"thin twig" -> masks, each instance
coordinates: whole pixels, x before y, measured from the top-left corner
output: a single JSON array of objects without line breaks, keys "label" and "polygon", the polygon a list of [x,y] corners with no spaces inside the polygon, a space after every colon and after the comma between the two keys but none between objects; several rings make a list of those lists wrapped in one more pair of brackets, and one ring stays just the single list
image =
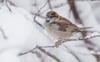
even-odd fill
[{"label": "thin twig", "polygon": [[44,28],[44,26],[40,23],[37,21],[36,20],[36,15],[38,14],[35,14],[34,18],[34,22],[39,25],[43,30]]},{"label": "thin twig", "polygon": [[19,54],[19,56],[21,56],[32,52],[37,49],[39,48],[37,47],[46,48],[54,48],[56,46],[36,46],[36,47],[30,50]]},{"label": "thin twig", "polygon": [[92,36],[83,38],[75,39],[57,39],[59,40],[55,43],[55,47],[58,47],[64,43],[70,41],[77,41],[82,40],[86,40],[97,37],[100,37],[100,35],[96,35]]},{"label": "thin twig", "polygon": [[38,49],[45,54],[52,58],[58,62],[60,62],[60,61],[57,57],[50,53],[44,50],[43,48],[54,48],[56,46],[37,46],[31,50],[27,51],[28,52],[20,53],[19,56],[20,56],[30,53],[34,53],[34,50],[37,49]]},{"label": "thin twig", "polygon": [[36,54],[37,57],[40,58],[42,57],[42,54],[38,51],[34,51],[30,53]]},{"label": "thin twig", "polygon": [[43,19],[45,19],[47,18],[39,14],[37,14],[33,12],[30,13],[34,15],[35,15]]},{"label": "thin twig", "polygon": [[43,48],[39,47],[38,48],[39,50],[43,52],[43,53],[47,55],[53,59],[58,62],[61,62],[57,57],[50,53],[44,50]]},{"label": "thin twig", "polygon": [[37,45],[36,47],[28,51],[18,54],[18,56],[21,56],[26,54],[31,53],[36,49],[37,49]]},{"label": "thin twig", "polygon": [[71,53],[74,57],[75,55],[75,57],[79,62],[83,62],[78,58],[80,57],[77,57],[75,53],[69,48],[67,46],[63,45],[67,50],[68,48],[69,53]]},{"label": "thin twig", "polygon": [[97,37],[100,37],[100,35],[95,35],[93,36],[92,36],[85,38],[73,39],[65,39],[61,42],[63,43],[69,41],[74,41],[85,40]]},{"label": "thin twig", "polygon": [[44,29],[43,25],[39,23],[36,19],[37,14],[39,14],[40,11],[46,6],[47,2],[40,8],[41,9],[37,11],[37,13],[35,13],[34,18],[33,18],[35,23],[37,23],[40,27]]},{"label": "thin twig", "polygon": [[12,12],[12,11],[8,4],[10,2],[7,0],[5,0],[4,3],[7,7],[10,12]]},{"label": "thin twig", "polygon": [[34,4],[37,10],[39,10],[37,2],[37,0],[34,0]]},{"label": "thin twig", "polygon": [[78,23],[82,24],[82,21],[80,21],[80,18],[76,9],[75,2],[75,0],[68,0],[68,1],[70,8],[71,9],[74,16],[74,17]]},{"label": "thin twig", "polygon": [[[55,45],[53,46],[37,46],[34,48],[26,52],[18,54],[20,55],[18,56],[20,56],[30,53],[34,53],[35,50],[38,49],[42,52],[44,53],[58,62],[61,62],[57,57],[50,53],[44,50],[43,48],[52,48],[57,47]],[[65,39],[61,42],[63,43],[69,41],[74,41],[83,40],[90,39],[96,37],[100,37],[100,35],[97,35],[93,36],[85,38],[81,39],[83,38],[75,39]],[[80,62],[82,61],[75,55],[77,54],[74,54],[69,48],[65,47],[68,49],[69,49],[70,53],[75,56],[76,59]]]},{"label": "thin twig", "polygon": [[47,0],[48,4],[50,10],[53,10],[51,3],[51,0]]},{"label": "thin twig", "polygon": [[[63,39],[59,42],[61,42],[60,46],[63,42],[64,43],[70,41],[76,41],[89,39],[97,37],[100,37],[100,35],[94,35],[96,36],[92,36],[85,38],[73,39]],[[37,46],[34,48],[26,52],[18,54],[20,55],[18,56],[24,55],[33,51],[39,47],[44,48],[53,48],[57,46],[54,45],[52,46]]]},{"label": "thin twig", "polygon": [[[80,18],[75,4],[76,0],[68,0],[69,5],[73,14],[75,19],[77,20],[74,20],[78,23],[82,24],[83,25],[81,18]],[[81,32],[82,34],[82,36],[83,38],[87,36],[88,35],[86,34],[91,32],[92,34],[92,31],[85,31]],[[86,39],[86,40],[83,41],[87,44],[90,44],[96,46],[95,44],[90,41],[91,40]],[[88,49],[90,49],[89,47]]]},{"label": "thin twig", "polygon": [[5,33],[4,32],[4,31],[1,27],[0,25],[0,30],[4,39],[8,39]]},{"label": "thin twig", "polygon": [[6,1],[10,3],[9,4],[14,6],[15,7],[19,7],[11,1],[9,0]]}]

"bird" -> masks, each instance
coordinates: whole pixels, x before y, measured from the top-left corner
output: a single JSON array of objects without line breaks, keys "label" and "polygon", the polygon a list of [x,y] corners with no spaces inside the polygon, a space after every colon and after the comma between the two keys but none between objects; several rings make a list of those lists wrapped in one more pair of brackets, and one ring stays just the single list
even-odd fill
[{"label": "bird", "polygon": [[[59,15],[57,12],[53,11],[48,11],[46,14],[45,28],[46,32],[52,37],[57,40],[58,38],[58,40],[55,44],[58,48],[59,44],[60,46],[61,40],[66,39],[68,39],[75,35],[76,33],[81,32],[82,32],[82,29],[84,32],[84,28],[80,28],[76,25],[74,24],[68,19],[64,17]],[[88,28],[87,26],[86,30]],[[60,41],[59,42],[59,40],[60,40]]]}]

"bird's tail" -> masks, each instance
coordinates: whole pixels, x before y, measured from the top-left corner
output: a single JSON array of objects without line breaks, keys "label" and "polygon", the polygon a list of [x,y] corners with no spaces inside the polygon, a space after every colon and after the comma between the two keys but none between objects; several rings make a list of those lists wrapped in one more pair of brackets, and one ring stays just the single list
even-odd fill
[{"label": "bird's tail", "polygon": [[83,27],[78,29],[82,30],[80,31],[84,31],[88,29],[91,29],[93,27]]},{"label": "bird's tail", "polygon": [[81,29],[80,27],[80,32],[85,32],[92,33],[97,31],[95,31],[87,30],[93,28],[91,27],[82,27]]}]

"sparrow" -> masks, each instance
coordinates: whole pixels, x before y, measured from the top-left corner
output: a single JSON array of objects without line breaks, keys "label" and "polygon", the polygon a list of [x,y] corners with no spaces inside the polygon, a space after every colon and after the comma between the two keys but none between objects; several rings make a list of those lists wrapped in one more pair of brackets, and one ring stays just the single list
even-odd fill
[{"label": "sparrow", "polygon": [[74,24],[69,20],[66,18],[61,16],[57,13],[54,11],[50,11],[46,13],[46,18],[45,25],[45,29],[49,35],[53,37],[55,39],[56,39],[60,40],[61,41],[57,41],[55,44],[56,44],[57,47],[61,42],[62,41],[61,40],[65,39],[68,39],[75,35],[76,33],[81,32],[82,32],[82,28],[80,28]]}]

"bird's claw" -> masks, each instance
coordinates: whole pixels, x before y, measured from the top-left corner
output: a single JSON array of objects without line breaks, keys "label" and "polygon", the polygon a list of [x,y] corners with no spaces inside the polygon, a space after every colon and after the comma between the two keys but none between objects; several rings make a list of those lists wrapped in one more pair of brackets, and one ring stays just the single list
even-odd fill
[{"label": "bird's claw", "polygon": [[58,39],[55,43],[55,47],[59,47],[63,42],[63,39]]}]

